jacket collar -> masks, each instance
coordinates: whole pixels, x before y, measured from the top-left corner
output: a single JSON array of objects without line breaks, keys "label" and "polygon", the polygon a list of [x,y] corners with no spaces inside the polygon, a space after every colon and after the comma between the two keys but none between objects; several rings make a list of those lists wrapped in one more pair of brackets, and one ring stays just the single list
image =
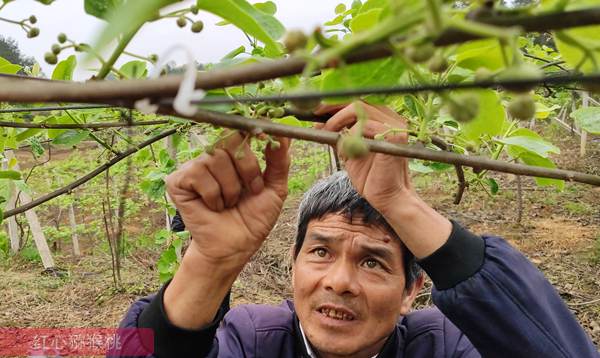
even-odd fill
[{"label": "jacket collar", "polygon": [[[398,323],[386,341],[382,349],[377,356],[377,358],[402,358],[404,355],[404,337],[403,332],[406,330]],[[295,345],[295,350],[297,358],[311,358],[306,348],[306,346],[300,327],[298,318],[294,309],[293,314]]]}]

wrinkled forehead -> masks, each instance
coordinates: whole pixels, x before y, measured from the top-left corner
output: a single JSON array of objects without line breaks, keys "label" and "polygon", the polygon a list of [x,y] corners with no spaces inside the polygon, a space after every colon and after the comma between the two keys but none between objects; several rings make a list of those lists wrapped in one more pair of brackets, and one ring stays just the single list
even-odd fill
[{"label": "wrinkled forehead", "polygon": [[399,241],[396,236],[389,228],[377,223],[365,223],[362,215],[356,214],[351,216],[340,214],[327,214],[321,218],[310,220],[308,224],[305,239],[306,240],[314,239],[316,237],[329,237],[341,239],[358,239],[380,244],[395,246],[399,246]]}]

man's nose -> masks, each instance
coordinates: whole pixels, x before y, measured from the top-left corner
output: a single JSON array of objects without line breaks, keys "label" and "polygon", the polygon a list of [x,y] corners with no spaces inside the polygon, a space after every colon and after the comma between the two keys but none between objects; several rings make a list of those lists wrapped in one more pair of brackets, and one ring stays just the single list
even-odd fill
[{"label": "man's nose", "polygon": [[324,288],[333,292],[339,295],[350,295],[354,296],[358,295],[359,289],[358,274],[352,264],[343,259],[338,259],[329,267],[323,280]]}]

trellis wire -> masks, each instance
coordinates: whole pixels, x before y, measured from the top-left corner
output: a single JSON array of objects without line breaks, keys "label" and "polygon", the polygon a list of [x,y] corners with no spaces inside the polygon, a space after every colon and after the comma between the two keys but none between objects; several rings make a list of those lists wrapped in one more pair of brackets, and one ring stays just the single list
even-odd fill
[{"label": "trellis wire", "polygon": [[94,104],[92,105],[80,105],[58,106],[34,107],[20,107],[16,108],[0,109],[0,114],[10,113],[31,112],[42,112],[57,111],[74,110],[97,109],[101,109],[120,108],[115,106],[109,105]]}]

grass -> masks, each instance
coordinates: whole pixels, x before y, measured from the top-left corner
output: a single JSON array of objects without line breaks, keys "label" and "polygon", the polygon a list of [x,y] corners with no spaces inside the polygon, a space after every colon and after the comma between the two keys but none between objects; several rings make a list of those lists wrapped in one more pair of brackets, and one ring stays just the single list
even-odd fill
[{"label": "grass", "polygon": [[592,210],[590,206],[584,203],[575,201],[569,201],[564,204],[564,207],[569,214],[575,216],[581,216],[588,215],[592,213]]},{"label": "grass", "polygon": [[600,232],[596,237],[591,253],[591,261],[595,264],[600,264]]}]

